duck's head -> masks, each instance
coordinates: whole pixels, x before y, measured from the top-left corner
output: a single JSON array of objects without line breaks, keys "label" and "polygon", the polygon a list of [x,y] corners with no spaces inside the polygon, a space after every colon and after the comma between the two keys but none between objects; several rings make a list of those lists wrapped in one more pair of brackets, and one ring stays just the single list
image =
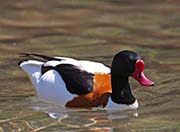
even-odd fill
[{"label": "duck's head", "polygon": [[142,85],[147,86],[151,86],[155,84],[144,75],[144,62],[140,56],[136,53],[135,52],[126,50],[127,51],[122,51],[116,54],[114,57],[111,68],[111,72],[112,92],[113,90],[112,96],[112,100],[117,103],[128,104],[132,104],[135,99],[131,92],[129,84],[129,79],[128,81],[129,76],[134,78],[135,79]]}]

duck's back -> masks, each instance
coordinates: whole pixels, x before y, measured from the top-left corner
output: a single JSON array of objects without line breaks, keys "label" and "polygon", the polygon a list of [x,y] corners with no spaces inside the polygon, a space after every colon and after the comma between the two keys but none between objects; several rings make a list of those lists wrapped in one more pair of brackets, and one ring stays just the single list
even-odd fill
[{"label": "duck's back", "polygon": [[[24,71],[26,71],[31,79],[32,80],[36,80],[36,84],[32,81],[37,91],[39,97],[44,100],[50,102],[57,104],[64,104],[64,105],[75,97],[79,96],[86,95],[93,92],[95,87],[96,84],[97,86],[97,80],[95,84],[95,77],[97,78],[96,74],[98,73],[99,74],[106,75],[110,73],[110,71],[109,67],[108,67],[103,64],[95,62],[80,60],[76,60],[71,58],[59,57],[55,57],[53,61],[53,59],[42,62],[43,61],[27,60],[23,61],[20,63],[20,67],[22,67]],[[39,77],[34,77],[38,73]],[[24,68],[28,66],[28,69]],[[33,67],[37,67],[37,69],[35,68]]]}]

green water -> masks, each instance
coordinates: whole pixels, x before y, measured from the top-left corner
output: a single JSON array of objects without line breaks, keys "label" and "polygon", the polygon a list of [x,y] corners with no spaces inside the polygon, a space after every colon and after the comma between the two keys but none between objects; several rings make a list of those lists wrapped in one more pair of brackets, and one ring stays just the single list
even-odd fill
[{"label": "green water", "polygon": [[[56,132],[63,131],[78,132],[89,131],[93,132],[102,131],[109,132],[113,131],[118,132],[136,132],[157,131],[178,132],[180,127],[180,89],[180,6],[180,2],[176,0],[138,1],[129,0],[109,1],[98,1],[92,0],[87,1],[79,0],[75,1],[41,0],[33,0],[29,1],[17,0],[12,1],[7,0],[0,3],[0,99],[0,132]],[[139,100],[140,108],[135,111],[126,111],[122,112],[117,110],[113,111],[100,110],[96,109],[90,110],[67,110],[63,107],[44,103],[39,101],[35,96],[35,91],[26,74],[17,66],[17,62],[21,59],[18,55],[19,52],[26,52],[41,53],[56,56],[65,56],[102,62],[107,64],[111,64],[113,55],[117,52],[125,49],[137,51],[144,58],[145,62],[145,72],[148,77],[155,82],[155,86],[152,88],[141,87],[135,80],[130,79],[131,86],[137,99]],[[48,111],[60,114],[60,119],[52,119],[47,114]]]}]

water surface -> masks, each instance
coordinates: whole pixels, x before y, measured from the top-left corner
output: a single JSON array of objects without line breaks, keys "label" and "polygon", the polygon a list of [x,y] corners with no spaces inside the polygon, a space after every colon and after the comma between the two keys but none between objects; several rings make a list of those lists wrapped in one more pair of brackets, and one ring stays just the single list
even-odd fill
[{"label": "water surface", "polygon": [[[180,105],[179,101],[180,95],[180,37],[180,2],[175,0],[139,1],[124,0],[120,1],[85,1],[81,0],[75,1],[42,0],[36,1],[35,0],[27,1],[18,0],[13,1],[8,0],[1,1],[0,8],[1,15],[0,16],[0,132],[14,132],[39,131],[46,132],[69,131],[93,131],[166,131],[178,131],[180,124]],[[135,80],[130,79],[131,86],[140,104],[140,108],[135,111],[109,111],[96,109],[90,110],[74,109],[76,110],[68,110],[61,106],[56,106],[39,101],[35,96],[35,91],[27,76],[16,64],[21,58],[17,57],[19,52],[26,52],[41,53],[56,56],[65,56],[102,62],[110,65],[114,54],[121,50],[125,49],[137,51],[144,58],[146,67],[145,72],[149,78],[155,82],[155,86],[152,88],[141,87]],[[59,119],[50,118],[47,114],[48,111],[58,113]]]}]

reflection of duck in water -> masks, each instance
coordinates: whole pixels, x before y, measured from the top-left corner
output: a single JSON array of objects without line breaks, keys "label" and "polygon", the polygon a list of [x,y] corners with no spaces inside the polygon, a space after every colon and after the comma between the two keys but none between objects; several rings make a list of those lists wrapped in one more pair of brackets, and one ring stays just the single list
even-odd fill
[{"label": "reflection of duck in water", "polygon": [[144,63],[140,56],[136,53],[131,51],[123,51],[115,54],[111,67],[105,65],[100,63],[82,60],[76,60],[71,58],[61,57],[51,57],[43,55],[35,54],[21,53],[25,57],[30,57],[36,59],[31,59],[20,61],[19,65],[23,70],[27,72],[37,92],[39,98],[45,101],[50,102],[56,104],[63,104],[67,107],[75,107],[84,108],[97,107],[101,106],[104,107],[121,108],[121,106],[126,106],[126,108],[134,109],[138,108],[138,103],[136,99],[132,94],[128,80],[129,76],[134,78],[142,85],[148,86],[152,86],[154,83],[146,78],[143,72],[144,70]]},{"label": "reflection of duck in water", "polygon": [[[34,98],[30,98],[27,103],[27,107],[35,110],[38,111],[43,114],[48,114],[50,118],[56,119],[57,122],[53,122],[52,121],[53,126],[55,126],[60,123],[62,125],[68,126],[70,128],[81,128],[79,129],[85,128],[82,130],[92,130],[98,130],[98,132],[102,130],[104,132],[105,130],[108,131],[113,130],[112,124],[114,126],[118,125],[119,130],[121,130],[128,131],[131,123],[131,119],[134,118],[138,117],[138,111],[134,110],[130,111],[123,111],[115,109],[94,108],[90,109],[72,109],[66,108],[60,105],[48,104],[50,103],[43,102],[33,97]],[[47,124],[47,127],[52,126],[51,124]],[[41,122],[42,120],[42,114],[40,120]],[[47,122],[45,123],[49,123],[51,122]]]}]

